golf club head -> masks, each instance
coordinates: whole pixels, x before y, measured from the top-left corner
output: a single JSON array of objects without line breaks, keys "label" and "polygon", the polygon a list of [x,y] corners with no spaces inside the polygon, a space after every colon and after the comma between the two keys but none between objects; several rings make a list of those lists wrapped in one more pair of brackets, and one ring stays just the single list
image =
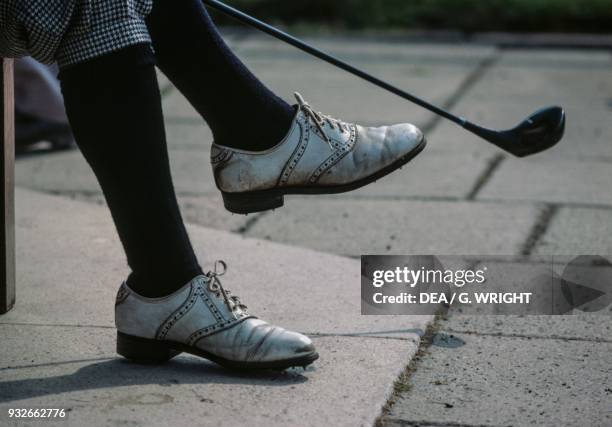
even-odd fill
[{"label": "golf club head", "polygon": [[541,152],[550,148],[557,144],[563,137],[565,130],[566,115],[562,107],[554,106],[539,110],[530,116],[513,129],[502,131],[495,131],[477,126],[470,123],[466,123],[466,128],[506,151],[518,157],[524,157]]},{"label": "golf club head", "polygon": [[564,135],[566,118],[564,110],[560,107],[555,106],[542,109],[533,114],[512,130],[508,131],[511,135],[509,136],[517,142],[509,147],[509,151],[519,157],[528,156],[549,149],[558,143]]}]

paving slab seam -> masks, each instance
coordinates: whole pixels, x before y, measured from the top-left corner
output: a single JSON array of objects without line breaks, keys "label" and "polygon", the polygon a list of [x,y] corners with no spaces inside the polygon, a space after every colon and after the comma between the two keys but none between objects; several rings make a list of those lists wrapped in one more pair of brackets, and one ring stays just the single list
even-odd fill
[{"label": "paving slab seam", "polygon": [[612,205],[608,204],[602,204],[579,202],[539,202],[527,199],[515,199],[511,200],[507,199],[482,198],[478,198],[475,202],[498,204],[521,205],[544,205],[559,208],[575,208],[594,209],[607,211],[612,210]]},{"label": "paving slab seam", "polygon": [[489,159],[485,168],[477,178],[475,183],[472,189],[468,193],[466,200],[470,201],[474,201],[482,189],[490,180],[493,176],[496,170],[500,167],[503,162],[507,157],[503,154],[499,153]]},{"label": "paving slab seam", "polygon": [[[497,49],[491,56],[487,57],[480,61],[473,71],[468,74],[458,87],[442,105],[442,108],[449,111],[453,109],[459,102],[475,85],[486,73],[489,69],[495,65],[501,57],[501,51]],[[427,134],[434,130],[443,119],[442,116],[434,115],[431,120],[422,127],[423,132]]]},{"label": "paving slab seam", "polygon": [[437,332],[441,329],[441,324],[444,320],[442,316],[436,315],[433,321],[428,324],[427,329],[420,339],[417,350],[406,367],[393,384],[393,391],[387,400],[375,422],[373,427],[386,427],[388,422],[387,418],[391,412],[400,395],[404,393],[410,389],[410,378],[412,374],[416,370],[421,359],[426,356],[433,342],[433,338]]},{"label": "paving slab seam", "polygon": [[[412,201],[435,202],[457,202],[491,204],[500,204],[512,206],[535,206],[539,205],[544,206],[555,206],[561,208],[580,208],[606,210],[612,210],[612,205],[608,204],[603,204],[580,202],[544,202],[527,199],[498,199],[489,197],[485,198],[479,197],[474,200],[469,200],[463,197],[443,196],[435,196],[409,195],[405,196],[397,195],[385,195],[379,196],[368,194],[366,195],[346,193],[337,195],[319,195],[318,199],[328,200],[377,201],[385,202],[394,201]],[[213,195],[210,193],[202,193],[201,195]],[[295,196],[296,200],[305,196]]]},{"label": "paving slab seam", "polygon": [[[583,202],[540,202],[528,199],[500,199],[488,197],[478,197],[474,200],[469,200],[461,197],[443,196],[432,196],[410,195],[406,196],[396,195],[382,195],[384,196],[352,194],[347,193],[340,195],[322,195],[318,199],[331,200],[353,200],[357,201],[361,200],[386,202],[391,201],[413,201],[436,202],[458,202],[492,204],[502,204],[512,206],[523,205],[521,206],[542,205],[560,208],[581,208],[603,210],[608,211],[612,210],[612,205],[608,204],[604,204]],[[100,190],[65,190],[43,189],[33,187],[26,185],[20,184],[15,187],[45,194],[72,198],[80,196],[88,197],[101,196],[102,194]],[[218,196],[218,192],[202,191],[204,192],[180,191],[176,193],[180,197],[214,197]],[[296,196],[295,199],[300,199],[300,196]]]},{"label": "paving slab seam", "polygon": [[442,332],[457,334],[505,338],[530,339],[554,340],[561,341],[574,341],[581,342],[602,343],[607,344],[612,343],[612,339],[579,337],[569,337],[553,335],[543,336],[527,334],[509,333],[492,333],[465,330],[461,330],[450,328],[444,328]]},{"label": "paving slab seam", "polygon": [[520,252],[522,255],[527,256],[531,255],[533,251],[544,236],[549,228],[552,221],[559,211],[559,206],[552,204],[547,204],[539,216],[539,217],[529,233],[527,238]]},{"label": "paving slab seam", "polygon": [[[612,210],[612,205],[580,202],[547,202],[545,203],[527,199],[506,199],[484,198],[481,197],[474,200],[469,200],[462,197],[442,196],[430,196],[410,195],[406,196],[396,195],[385,195],[381,196],[371,195],[363,195],[346,193],[337,195],[322,195],[318,196],[319,199],[330,200],[352,200],[379,201],[383,202],[394,201],[413,201],[436,202],[461,202],[491,204],[520,205],[528,206],[533,205],[541,205],[554,206],[560,208],[580,208],[604,210]],[[102,191],[92,190],[50,190],[30,187],[23,185],[18,185],[15,187],[50,195],[66,197],[83,196],[89,197],[102,195]],[[182,197],[216,197],[219,193],[206,191],[202,192],[182,191],[177,191],[177,196]],[[298,195],[293,197],[296,199],[303,197]]]}]

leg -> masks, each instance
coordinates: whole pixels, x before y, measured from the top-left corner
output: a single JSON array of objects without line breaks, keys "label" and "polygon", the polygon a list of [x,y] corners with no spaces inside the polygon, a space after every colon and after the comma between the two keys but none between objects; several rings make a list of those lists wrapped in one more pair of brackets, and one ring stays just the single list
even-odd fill
[{"label": "leg", "polygon": [[[413,125],[405,124],[375,128],[368,128],[349,123],[318,113],[298,95],[298,112],[273,94],[253,76],[224,43],[200,0],[155,0],[148,24],[161,69],[183,93],[211,126],[215,139],[211,155],[217,187],[221,190],[226,208],[233,213],[245,214],[278,208],[283,205],[285,194],[325,194],[351,191],[375,181],[403,166],[425,147],[424,135]],[[276,149],[260,153],[248,152],[265,150],[272,147]]]},{"label": "leg", "polygon": [[116,224],[132,273],[127,283],[141,295],[154,297],[166,295],[182,287],[201,272],[180,215],[170,174],[160,96],[153,64],[155,60],[149,44],[140,44],[111,53],[63,70],[60,75],[67,113],[79,147],[97,176]]},{"label": "leg", "polygon": [[[264,150],[278,144],[286,135],[295,114],[294,108],[275,95],[256,78],[231,51],[225,43],[200,0],[155,0],[152,13],[148,17],[147,22],[160,68],[185,96],[210,126],[217,144],[250,150]],[[244,136],[248,128],[248,137]]]},{"label": "leg", "polygon": [[[74,34],[72,50],[57,53],[59,57],[74,60],[71,64],[64,60],[60,77],[68,117],[78,144],[99,180],[126,252],[132,275],[120,287],[115,300],[115,322],[117,329],[117,352],[127,358],[145,362],[163,362],[184,351],[204,357],[230,367],[249,368],[283,368],[311,364],[318,356],[311,341],[305,336],[273,326],[248,314],[240,299],[223,288],[218,277],[225,273],[225,262],[217,262],[213,271],[203,275],[190,243],[182,221],[171,179],[159,91],[154,68],[155,59],[149,42],[141,42],[149,36],[133,30],[144,28],[144,21],[129,22],[112,30],[106,28],[106,14],[91,16],[91,34]],[[123,10],[134,4],[130,1],[115,0],[95,5]],[[98,43],[100,38],[129,44],[120,46]],[[92,43],[100,49],[91,50]]]},{"label": "leg", "polygon": [[225,263],[218,263],[222,268],[203,276],[192,249],[180,215],[171,179],[160,99],[150,46],[140,44],[105,55],[62,71],[61,79],[68,115],[78,144],[97,176],[113,216],[133,272],[127,282],[121,286],[116,299],[115,318],[118,332],[117,351],[128,359],[144,362],[163,362],[184,351],[204,357],[230,367],[249,368],[281,368],[311,364],[318,356],[311,341],[303,335],[287,331],[250,316],[238,298],[224,289],[218,277],[225,273]]}]

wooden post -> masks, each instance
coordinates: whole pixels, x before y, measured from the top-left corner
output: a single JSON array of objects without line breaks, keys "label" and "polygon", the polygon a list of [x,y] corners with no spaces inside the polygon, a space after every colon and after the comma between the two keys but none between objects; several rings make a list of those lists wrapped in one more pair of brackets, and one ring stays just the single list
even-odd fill
[{"label": "wooden post", "polygon": [[0,127],[2,146],[0,157],[0,173],[3,177],[3,185],[0,192],[0,315],[8,312],[13,306],[15,302],[15,239],[14,204],[14,104],[13,60],[0,58],[1,65],[0,70],[0,89],[1,93],[0,112]]}]

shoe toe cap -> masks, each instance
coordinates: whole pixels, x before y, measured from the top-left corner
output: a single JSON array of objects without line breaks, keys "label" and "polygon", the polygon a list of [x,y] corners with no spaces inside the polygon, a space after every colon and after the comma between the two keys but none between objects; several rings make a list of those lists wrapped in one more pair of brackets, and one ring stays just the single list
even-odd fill
[{"label": "shoe toe cap", "polygon": [[417,147],[421,143],[424,138],[423,133],[415,126],[406,122],[405,124],[399,124],[387,127],[384,143],[388,148],[399,154],[404,154],[408,153]]},{"label": "shoe toe cap", "polygon": [[315,348],[311,340],[305,335],[272,325],[258,319],[248,319],[244,324],[244,332],[248,333],[244,343],[247,350],[247,358],[253,361],[266,362],[288,360],[311,354],[315,352]]},{"label": "shoe toe cap", "polygon": [[292,336],[290,346],[293,354],[299,355],[312,353],[316,351],[315,347],[312,341],[307,337],[301,334],[295,332],[291,332]]},{"label": "shoe toe cap", "polygon": [[279,328],[280,329],[276,335],[276,337],[271,336],[271,346],[270,350],[265,352],[267,357],[274,360],[287,359],[308,355],[316,352],[315,347],[311,340],[306,336],[296,332],[289,331]]}]

